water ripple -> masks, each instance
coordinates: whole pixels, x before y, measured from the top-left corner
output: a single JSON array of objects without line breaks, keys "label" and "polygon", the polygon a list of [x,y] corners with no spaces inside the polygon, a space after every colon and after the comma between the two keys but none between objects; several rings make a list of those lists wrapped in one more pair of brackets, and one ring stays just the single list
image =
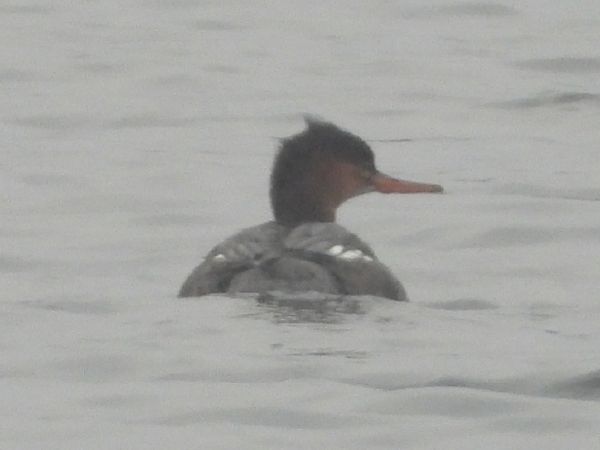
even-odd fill
[{"label": "water ripple", "polygon": [[600,57],[557,57],[555,58],[544,58],[523,60],[515,63],[515,66],[522,69],[548,72],[565,73],[577,74],[590,73],[596,73],[600,72]]},{"label": "water ripple", "polygon": [[584,92],[560,92],[556,93],[544,93],[532,96],[515,99],[501,102],[493,103],[491,105],[499,108],[510,109],[524,109],[561,106],[583,104],[589,104],[600,105],[600,95]]},{"label": "water ripple", "polygon": [[432,6],[412,9],[405,14],[405,17],[412,18],[425,18],[448,17],[505,17],[517,15],[518,11],[511,7],[499,3],[477,2],[464,2],[460,3],[438,6]]}]

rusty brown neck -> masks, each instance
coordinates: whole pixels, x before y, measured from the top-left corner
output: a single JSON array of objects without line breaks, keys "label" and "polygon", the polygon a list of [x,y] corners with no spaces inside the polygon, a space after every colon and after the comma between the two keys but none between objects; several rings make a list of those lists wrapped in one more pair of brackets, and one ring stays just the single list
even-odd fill
[{"label": "rusty brown neck", "polygon": [[318,161],[305,168],[301,173],[290,173],[283,182],[271,186],[271,195],[273,211],[276,222],[288,227],[294,227],[306,222],[335,222],[337,208],[344,200],[341,196],[340,181],[332,171],[332,161]]}]

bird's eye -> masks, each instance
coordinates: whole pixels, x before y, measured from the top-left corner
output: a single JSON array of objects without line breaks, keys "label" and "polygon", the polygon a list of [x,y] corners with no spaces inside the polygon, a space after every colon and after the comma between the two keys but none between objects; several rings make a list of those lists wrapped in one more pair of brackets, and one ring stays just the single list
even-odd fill
[{"label": "bird's eye", "polygon": [[370,179],[373,175],[375,171],[372,167],[368,166],[362,166],[360,169],[361,177],[363,177],[365,179]]},{"label": "bird's eye", "polygon": [[361,176],[366,179],[369,179],[371,176],[371,172],[367,169],[362,169],[361,172]]}]

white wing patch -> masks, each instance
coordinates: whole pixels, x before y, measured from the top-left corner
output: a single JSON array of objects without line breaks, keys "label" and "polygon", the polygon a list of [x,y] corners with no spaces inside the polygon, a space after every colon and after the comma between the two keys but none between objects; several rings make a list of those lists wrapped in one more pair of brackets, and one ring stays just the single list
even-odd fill
[{"label": "white wing patch", "polygon": [[331,255],[332,256],[339,256],[344,251],[344,247],[341,245],[335,245],[333,246],[327,250],[327,254]]},{"label": "white wing patch", "polygon": [[226,261],[227,259],[224,254],[220,254],[222,253],[218,254],[212,258],[213,262],[220,263],[222,263]]},{"label": "white wing patch", "polygon": [[352,260],[360,259],[360,258],[365,255],[359,250],[354,249],[356,250],[348,250],[344,251],[340,256],[339,254],[339,258],[343,259]]},{"label": "white wing patch", "polygon": [[261,247],[255,243],[251,242],[250,243],[233,245],[222,248],[222,251],[208,259],[211,263],[220,265],[227,264],[256,264],[257,262],[263,254]]},{"label": "white wing patch", "polygon": [[328,249],[326,253],[334,257],[342,259],[348,261],[355,261],[360,260],[368,262],[372,262],[373,258],[367,255],[360,250],[356,249],[346,249],[341,245],[335,245]]}]

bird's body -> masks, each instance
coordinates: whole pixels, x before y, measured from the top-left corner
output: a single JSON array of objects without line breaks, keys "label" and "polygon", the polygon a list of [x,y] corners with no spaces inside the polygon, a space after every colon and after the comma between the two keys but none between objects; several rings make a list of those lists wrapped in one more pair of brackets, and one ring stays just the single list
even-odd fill
[{"label": "bird's body", "polygon": [[180,291],[180,296],[198,296],[216,292],[259,292],[276,291],[293,292],[314,291],[332,294],[361,295],[373,295],[402,300],[407,298],[401,285],[386,267],[378,261],[374,253],[367,244],[341,226],[334,223],[306,223],[291,229],[272,221],[241,231],[215,247],[187,279]]}]

